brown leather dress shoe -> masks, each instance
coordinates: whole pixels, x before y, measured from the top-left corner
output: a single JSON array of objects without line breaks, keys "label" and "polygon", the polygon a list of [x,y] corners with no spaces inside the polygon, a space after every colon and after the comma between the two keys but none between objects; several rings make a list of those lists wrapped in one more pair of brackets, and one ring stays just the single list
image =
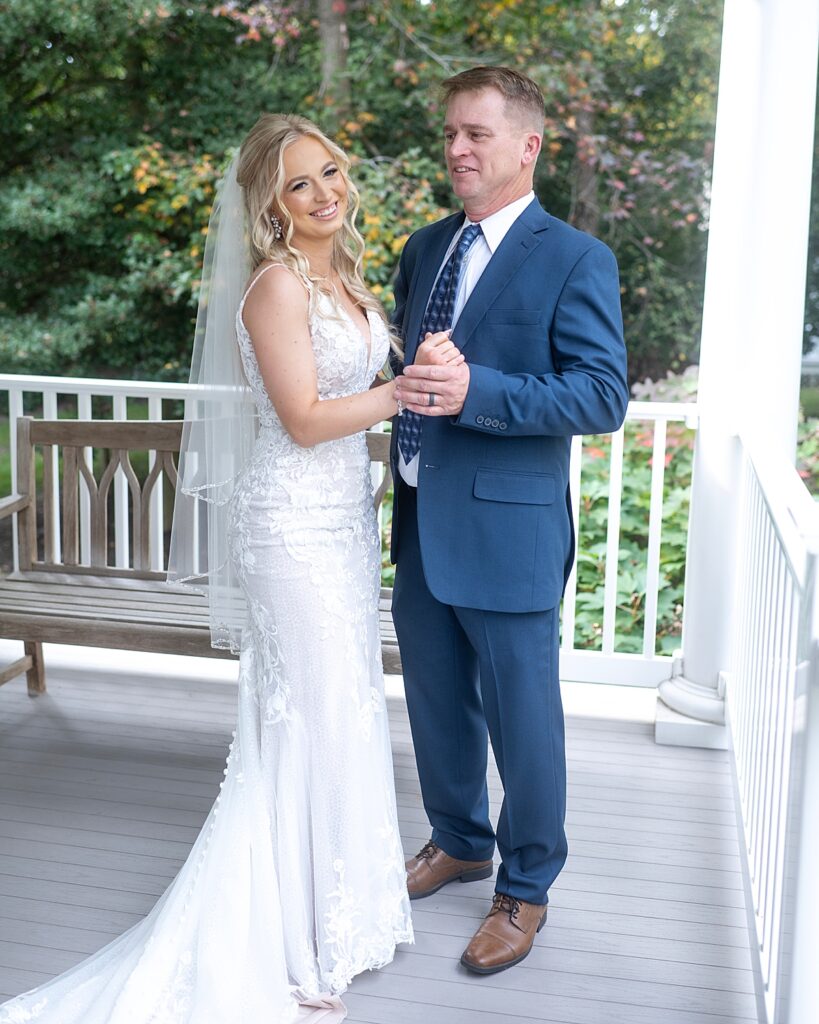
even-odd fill
[{"label": "brown leather dress shoe", "polygon": [[492,908],[478,929],[461,958],[461,963],[471,971],[481,974],[491,974],[504,970],[521,962],[531,950],[535,936],[546,922],[547,907],[526,902],[505,894],[495,893]]},{"label": "brown leather dress shoe", "polygon": [[493,870],[493,860],[479,861],[468,861],[454,859],[444,852],[437,844],[430,840],[417,855],[406,862],[408,894],[411,900],[422,898],[433,894],[448,883],[457,879],[463,882],[474,881],[491,877]]}]

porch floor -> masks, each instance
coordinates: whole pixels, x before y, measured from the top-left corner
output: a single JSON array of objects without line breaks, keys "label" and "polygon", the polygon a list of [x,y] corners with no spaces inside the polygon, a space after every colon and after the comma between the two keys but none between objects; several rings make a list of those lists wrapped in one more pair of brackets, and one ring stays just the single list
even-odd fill
[{"label": "porch floor", "polygon": [[[570,858],[552,893],[549,920],[524,965],[492,977],[474,977],[459,966],[460,953],[489,905],[493,881],[452,885],[413,907],[417,944],[401,949],[390,967],[358,978],[345,997],[351,1024],[536,1024],[756,1024],[757,1018],[728,755],[722,752],[657,747],[650,724],[569,716],[568,723]],[[31,701],[19,679],[0,689],[0,996],[5,998],[44,981],[93,952],[143,916],[179,869],[216,794],[233,725],[235,689],[222,683],[128,677],[62,677],[50,674],[48,695]],[[404,702],[394,697],[389,700],[402,837],[407,854],[415,853],[428,837]],[[500,799],[500,785],[493,765],[489,783],[496,808]]]}]

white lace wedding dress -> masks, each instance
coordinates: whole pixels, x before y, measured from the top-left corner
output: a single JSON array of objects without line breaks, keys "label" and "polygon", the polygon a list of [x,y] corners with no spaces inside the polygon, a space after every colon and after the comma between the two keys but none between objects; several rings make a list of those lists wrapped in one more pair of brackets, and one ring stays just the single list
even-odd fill
[{"label": "white lace wedding dress", "polygon": [[[180,873],[150,915],[104,949],[56,979],[0,1006],[0,1024],[279,1024],[323,1017],[320,1007],[340,1006],[337,996],[358,972],[390,962],[397,942],[413,941],[397,817],[381,665],[377,608],[380,556],[365,438],[362,433],[304,449],[289,439],[266,394],[239,308],[237,330],[244,366],[260,412],[261,434],[232,499],[230,547],[249,603],[250,624],[243,634],[239,679],[238,721],[220,793]],[[323,295],[310,323],[321,398],[336,398],[366,389],[387,356],[388,334],[379,317],[370,314],[371,349],[348,315]],[[326,1014],[340,1020],[344,1008]]]}]

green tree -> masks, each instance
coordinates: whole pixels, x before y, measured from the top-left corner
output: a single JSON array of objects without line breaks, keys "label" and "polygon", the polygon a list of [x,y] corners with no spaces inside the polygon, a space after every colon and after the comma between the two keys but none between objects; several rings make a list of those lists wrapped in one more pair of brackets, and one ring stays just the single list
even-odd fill
[{"label": "green tree", "polygon": [[0,11],[0,55],[6,72],[0,102],[3,165],[0,192],[0,355],[5,370],[178,377],[188,357],[196,279],[213,186],[227,153],[262,109],[281,104],[267,41],[238,48],[235,23],[202,4],[85,0],[60,5],[41,0],[9,0]]},{"label": "green tree", "polygon": [[[550,211],[611,244],[619,259],[623,289],[622,298],[633,380],[696,362],[700,322],[720,34],[722,0],[697,0],[660,7],[635,0],[571,0],[543,5],[542,0],[482,0],[419,5],[413,0],[400,0],[370,16],[382,45],[368,53],[370,74],[358,93],[366,109],[382,110],[377,93],[389,72],[389,118],[369,125],[361,138],[364,145],[384,153],[413,142],[424,149],[441,134],[436,81],[476,63],[507,63],[529,74],[542,86],[547,102],[546,136],[535,191]],[[361,60],[354,41],[351,60]],[[400,137],[389,128],[401,122]]]},{"label": "green tree", "polygon": [[389,301],[390,280],[404,235],[451,208],[451,194],[441,168],[439,80],[475,63],[512,63],[533,76],[546,91],[549,117],[536,189],[547,209],[608,241],[621,263],[623,304],[634,379],[682,365],[695,356],[699,325],[720,9],[720,0],[694,0],[661,8],[636,0],[469,0],[398,0],[380,5],[309,0],[205,3],[200,0],[70,0],[0,0],[0,54],[5,72],[0,97],[0,357],[5,370],[183,377],[188,358],[205,226],[216,183],[235,146],[262,110],[299,110],[330,126],[353,155],[361,183],[369,281]]}]

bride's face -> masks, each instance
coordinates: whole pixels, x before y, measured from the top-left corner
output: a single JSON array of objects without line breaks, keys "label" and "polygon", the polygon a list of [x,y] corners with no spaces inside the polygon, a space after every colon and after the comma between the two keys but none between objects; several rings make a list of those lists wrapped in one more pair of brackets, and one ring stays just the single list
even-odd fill
[{"label": "bride's face", "polygon": [[283,161],[285,173],[281,201],[288,211],[293,225],[293,243],[298,247],[306,241],[319,241],[331,238],[342,225],[347,206],[347,186],[343,173],[326,147],[317,139],[308,136],[300,138],[285,149]]}]

